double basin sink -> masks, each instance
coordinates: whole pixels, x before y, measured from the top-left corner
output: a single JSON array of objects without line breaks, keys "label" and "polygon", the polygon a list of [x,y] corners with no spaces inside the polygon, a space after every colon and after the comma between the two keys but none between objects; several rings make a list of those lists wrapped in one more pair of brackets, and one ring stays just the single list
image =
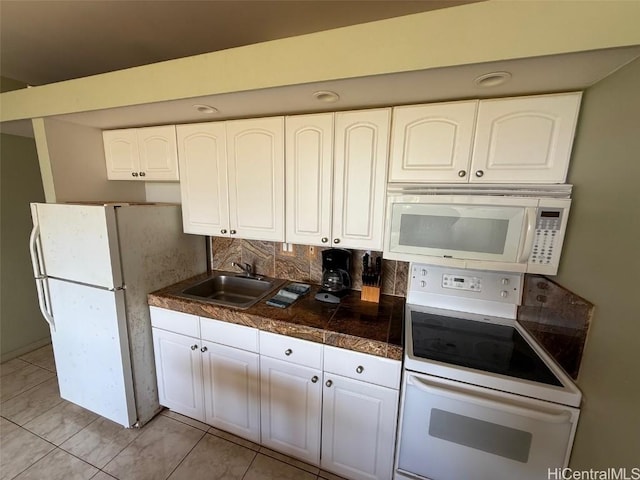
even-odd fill
[{"label": "double basin sink", "polygon": [[264,298],[286,282],[285,280],[256,276],[249,276],[242,274],[223,273],[221,272],[184,289],[176,295],[184,297],[218,305],[243,309],[247,309]]}]

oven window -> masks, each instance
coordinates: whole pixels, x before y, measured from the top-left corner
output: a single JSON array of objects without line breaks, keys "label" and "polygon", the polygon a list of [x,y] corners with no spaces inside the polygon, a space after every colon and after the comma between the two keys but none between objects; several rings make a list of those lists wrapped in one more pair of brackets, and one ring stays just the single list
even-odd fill
[{"label": "oven window", "polygon": [[514,327],[412,311],[411,317],[413,348],[414,356],[441,362],[557,386],[562,386],[562,384]]},{"label": "oven window", "polygon": [[524,463],[528,461],[532,438],[531,433],[497,424],[433,408],[431,412],[429,427],[429,435],[438,438]]},{"label": "oven window", "polygon": [[491,218],[481,218],[454,216],[445,216],[405,213],[401,217],[399,244],[406,246],[470,252],[479,252],[493,254],[503,254],[505,246],[509,224],[509,219]]}]

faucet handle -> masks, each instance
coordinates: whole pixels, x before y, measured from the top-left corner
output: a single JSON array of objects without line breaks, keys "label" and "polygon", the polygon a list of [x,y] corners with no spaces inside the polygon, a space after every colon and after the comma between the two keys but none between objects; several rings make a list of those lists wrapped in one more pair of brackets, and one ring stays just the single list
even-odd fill
[{"label": "faucet handle", "polygon": [[252,273],[252,265],[249,265],[251,264],[245,262],[245,273],[246,271],[247,275],[251,275]]}]

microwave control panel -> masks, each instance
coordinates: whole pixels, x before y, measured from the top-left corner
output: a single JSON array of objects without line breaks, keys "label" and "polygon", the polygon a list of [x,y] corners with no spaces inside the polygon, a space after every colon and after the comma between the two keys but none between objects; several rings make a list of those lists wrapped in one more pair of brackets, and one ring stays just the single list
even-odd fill
[{"label": "microwave control panel", "polygon": [[562,226],[562,222],[563,208],[541,207],[538,211],[536,222],[535,236],[533,242],[530,263],[537,264],[550,264],[558,254],[558,244],[562,241],[559,237]]}]

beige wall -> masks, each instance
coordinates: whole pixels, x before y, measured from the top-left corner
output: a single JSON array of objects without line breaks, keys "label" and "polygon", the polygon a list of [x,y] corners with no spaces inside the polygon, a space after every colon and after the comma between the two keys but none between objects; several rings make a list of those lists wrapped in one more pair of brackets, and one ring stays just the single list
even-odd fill
[{"label": "beige wall", "polygon": [[31,221],[29,203],[35,201],[44,201],[44,197],[34,140],[30,138],[0,134],[0,229],[1,235],[0,264],[0,359],[4,360],[23,353],[48,342],[50,337],[49,330],[38,309],[35,285],[32,272],[28,247],[28,240],[31,228]]},{"label": "beige wall", "polygon": [[567,238],[557,282],[595,304],[596,310],[588,338],[578,383],[584,394],[584,402],[571,463],[574,468],[600,468],[620,466],[639,466],[640,452],[640,312],[638,302],[638,277],[640,271],[640,103],[640,59],[585,91],[568,182],[575,184],[574,197]]}]

